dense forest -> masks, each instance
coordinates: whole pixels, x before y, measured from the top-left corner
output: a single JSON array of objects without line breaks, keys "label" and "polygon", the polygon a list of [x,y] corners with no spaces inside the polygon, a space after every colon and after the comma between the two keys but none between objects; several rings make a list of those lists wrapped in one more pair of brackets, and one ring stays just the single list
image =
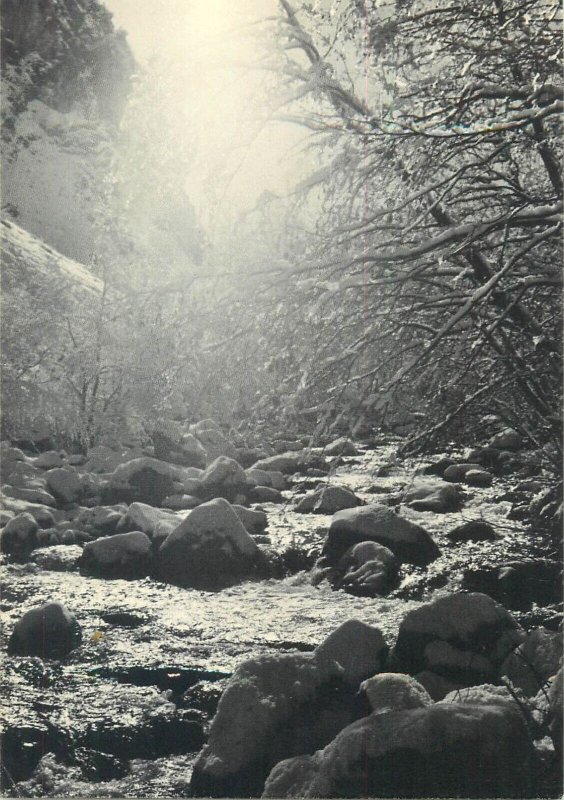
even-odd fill
[{"label": "dense forest", "polygon": [[[562,789],[562,114],[562,8],[555,0],[216,0],[163,4],[107,0],[1,0],[2,271],[0,500],[4,677],[0,680],[1,786],[12,797],[559,797]],[[143,21],[162,36],[160,50],[148,56],[138,38]],[[211,36],[204,48],[195,37],[202,24]]]}]

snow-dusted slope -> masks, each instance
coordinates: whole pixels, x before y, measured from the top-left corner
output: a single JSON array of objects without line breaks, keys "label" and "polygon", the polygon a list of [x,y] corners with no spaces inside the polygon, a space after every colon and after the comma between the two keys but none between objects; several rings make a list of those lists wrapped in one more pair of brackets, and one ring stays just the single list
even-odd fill
[{"label": "snow-dusted slope", "polygon": [[96,277],[81,264],[62,255],[36,237],[13,222],[2,220],[0,226],[2,281],[4,291],[16,286],[26,285],[32,282],[43,283],[44,281],[61,283],[65,288],[81,290],[97,294],[102,291],[102,281]]}]

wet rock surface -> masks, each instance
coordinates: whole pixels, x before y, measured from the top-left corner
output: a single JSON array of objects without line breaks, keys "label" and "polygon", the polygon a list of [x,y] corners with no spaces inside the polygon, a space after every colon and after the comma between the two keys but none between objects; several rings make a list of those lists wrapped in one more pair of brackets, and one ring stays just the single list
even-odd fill
[{"label": "wet rock surface", "polygon": [[[366,541],[354,531],[334,551],[329,532],[335,517],[332,513],[303,514],[295,509],[301,498],[318,486],[322,455],[289,450],[245,474],[258,486],[276,483],[276,494],[233,512],[245,536],[265,554],[272,578],[253,571],[225,588],[186,588],[161,581],[152,568],[146,576],[104,576],[81,574],[79,567],[85,547],[140,528],[135,513],[126,516],[131,503],[145,506],[153,567],[162,543],[192,510],[173,511],[155,507],[180,485],[198,488],[202,472],[190,467],[162,466],[143,454],[90,453],[112,465],[98,475],[87,471],[88,462],[74,466],[83,488],[85,473],[100,481],[90,508],[74,506],[61,493],[54,508],[7,496],[5,506],[15,516],[25,514],[37,540],[19,556],[5,553],[2,597],[6,649],[16,625],[26,612],[52,601],[63,603],[79,624],[83,640],[70,650],[42,657],[11,652],[2,675],[4,698],[1,717],[4,733],[4,790],[15,796],[189,796],[206,789],[191,781],[192,767],[207,740],[219,702],[238,667],[248,659],[314,658],[322,643],[354,619],[361,645],[340,633],[332,655],[338,667],[309,709],[287,715],[252,793],[261,794],[270,769],[284,758],[313,758],[354,722],[375,713],[359,683],[396,667],[388,655],[407,616],[423,606],[468,590],[488,595],[512,611],[521,644],[527,632],[546,624],[548,631],[522,643],[523,653],[537,663],[547,686],[559,686],[548,673],[557,665],[560,639],[555,635],[561,620],[561,567],[549,536],[511,517],[514,491],[519,503],[529,502],[539,490],[539,482],[527,490],[520,477],[494,475],[492,486],[464,486],[464,505],[455,511],[423,510],[405,502],[407,488],[416,488],[426,463],[394,460],[395,441],[370,450],[356,445],[357,453],[332,467],[327,481],[353,493],[364,506],[337,513],[360,513],[377,499],[383,517],[404,520],[425,532],[434,558],[412,559],[400,555],[396,575],[383,594],[348,594],[327,578],[312,586],[311,570],[316,559],[329,551],[334,569],[349,548]],[[507,662],[511,649],[498,648],[488,633],[485,637],[435,636],[406,650],[419,653],[415,662],[401,665],[437,700],[464,685],[493,682],[502,689],[504,670],[526,683],[520,667]],[[68,459],[53,456],[37,467],[23,452],[10,462],[27,483],[54,469],[68,470]],[[347,684],[342,671],[360,662],[344,656],[368,648],[366,667]],[[558,713],[545,702],[546,735],[560,747]],[[460,453],[427,459],[430,463],[465,463]],[[399,756],[377,755],[389,769]],[[530,791],[516,777],[511,790]],[[347,563],[342,575],[364,566]],[[220,435],[210,434],[209,441],[221,446]],[[387,542],[374,540],[373,546],[392,549]]]}]

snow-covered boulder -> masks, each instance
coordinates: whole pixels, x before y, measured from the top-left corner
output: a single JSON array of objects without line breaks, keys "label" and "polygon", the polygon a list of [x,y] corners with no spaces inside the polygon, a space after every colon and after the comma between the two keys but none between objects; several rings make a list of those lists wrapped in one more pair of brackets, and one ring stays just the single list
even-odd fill
[{"label": "snow-covered boulder", "polygon": [[484,594],[474,593],[457,593],[444,596],[408,612],[401,622],[397,640],[392,652],[392,661],[395,669],[412,674],[428,669],[467,685],[488,682],[505,658],[525,637],[524,632],[512,616],[500,605]]},{"label": "snow-covered boulder", "polygon": [[197,759],[192,776],[191,791],[194,796],[239,797],[259,796],[269,771],[279,760],[304,752],[313,752],[330,741],[353,720],[370,710],[366,702],[356,696],[356,689],[338,681],[341,669],[337,663],[330,660],[319,662],[310,654],[283,655],[278,654],[261,657],[244,663],[237,668],[221,698],[210,729],[209,739]]},{"label": "snow-covered boulder", "polygon": [[118,527],[119,532],[135,531],[135,530],[144,532],[151,539],[161,543],[182,522],[181,518],[171,511],[168,511],[145,504],[146,503],[135,502],[130,505],[120,521]]},{"label": "snow-covered boulder", "polygon": [[8,653],[25,656],[38,656],[42,658],[62,658],[79,645],[82,638],[80,628],[75,616],[63,604],[56,602],[48,602],[41,606],[28,611],[18,620],[10,637],[8,645]]},{"label": "snow-covered boulder", "polygon": [[180,468],[166,462],[147,456],[143,456],[118,465],[108,479],[107,493],[110,497],[110,501],[143,502],[153,506],[159,506],[164,498],[174,493],[175,489],[174,484],[178,477]]},{"label": "snow-covered boulder", "polygon": [[109,578],[134,578],[148,575],[152,566],[152,550],[151,541],[147,535],[139,530],[100,538],[85,544],[82,555],[79,561],[79,567],[84,574]]},{"label": "snow-covered boulder", "polygon": [[322,485],[302,498],[296,505],[295,510],[298,513],[312,513],[332,514],[343,509],[358,507],[362,501],[350,490],[344,487],[336,485]]},{"label": "snow-covered boulder", "polygon": [[262,554],[254,540],[247,531],[230,503],[221,497],[196,507],[166,538],[159,551],[159,575],[164,580],[178,585],[209,590],[219,589],[238,582],[252,573]]},{"label": "snow-covered boulder", "polygon": [[435,704],[426,707],[372,714],[355,722],[345,729],[323,750],[279,763],[268,776],[263,796],[269,798],[374,797],[522,797],[530,791],[534,752],[523,716],[517,706],[501,705]]},{"label": "snow-covered boulder", "polygon": [[339,511],[333,516],[328,535],[321,554],[326,557],[331,564],[336,564],[345,552],[354,545],[364,541],[373,541],[390,549],[399,560],[419,565],[426,565],[436,558],[440,551],[428,532],[418,525],[396,514],[392,508],[382,504],[372,504],[362,507]]}]

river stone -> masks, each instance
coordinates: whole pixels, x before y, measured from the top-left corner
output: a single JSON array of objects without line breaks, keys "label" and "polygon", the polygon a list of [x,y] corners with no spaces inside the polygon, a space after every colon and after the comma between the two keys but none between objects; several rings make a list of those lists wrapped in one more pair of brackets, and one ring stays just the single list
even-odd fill
[{"label": "river stone", "polygon": [[446,484],[442,481],[429,481],[421,482],[417,481],[414,485],[405,490],[402,494],[402,501],[412,509],[418,511],[429,511],[437,513],[447,513],[459,511],[462,507],[464,502],[464,494],[461,488],[457,485]]},{"label": "river stone", "polygon": [[313,513],[332,514],[340,510],[360,506],[362,501],[350,490],[344,487],[336,485],[322,485],[312,492],[303,497],[297,504],[294,511],[298,513]]},{"label": "river stone", "polygon": [[523,797],[530,791],[534,752],[523,716],[518,708],[504,705],[435,704],[427,707],[372,714],[348,726],[323,750],[279,763],[270,773],[262,796],[271,798],[368,797],[432,798],[437,797]]},{"label": "river stone", "polygon": [[378,628],[369,625],[359,620],[352,619],[346,621],[330,634],[314,651],[315,660],[326,669],[330,666],[330,662],[336,661],[343,670],[341,678],[352,685],[358,686],[359,682],[381,670],[388,652],[388,648],[382,633]]},{"label": "river stone", "polygon": [[241,493],[245,493],[248,487],[246,474],[242,467],[233,459],[222,455],[217,457],[206,469],[201,476],[202,491],[204,496],[213,497],[217,496],[221,493],[230,495],[229,499],[233,500],[236,495]]},{"label": "river stone", "polygon": [[232,507],[248,532],[252,534],[261,534],[267,527],[268,523],[268,519],[267,515],[264,511],[251,509],[235,504]]},{"label": "river stone", "polygon": [[460,682],[464,685],[472,685],[491,682],[496,679],[497,675],[495,668],[488,658],[472,650],[461,649],[444,640],[435,640],[430,642],[425,646],[423,654],[426,670],[442,676],[456,683]]},{"label": "river stone", "polygon": [[261,556],[258,546],[246,530],[230,503],[221,497],[196,507],[166,538],[159,552],[159,576],[165,581],[183,586],[207,590],[217,590],[238,582],[251,574]]},{"label": "river stone", "polygon": [[163,539],[179,525],[182,519],[171,511],[154,507],[145,503],[135,502],[130,505],[120,521],[118,527],[118,531],[122,532],[138,530],[142,531],[151,538],[156,538]]},{"label": "river stone", "polygon": [[515,687],[520,688],[527,697],[531,697],[537,694],[539,690],[552,675],[556,674],[562,662],[562,634],[558,632],[553,632],[543,628],[539,628],[530,632],[524,642],[505,659],[500,669],[500,674],[507,677]]},{"label": "river stone", "polygon": [[35,518],[30,513],[21,513],[9,520],[2,530],[0,534],[1,551],[18,559],[26,559],[38,543],[37,538],[37,534],[39,526]]},{"label": "river stone", "polygon": [[443,480],[452,483],[458,483],[464,481],[466,474],[472,470],[480,470],[484,467],[479,463],[463,463],[461,464],[452,464],[445,469],[443,473]]},{"label": "river stone", "polygon": [[139,530],[100,538],[85,544],[79,563],[80,570],[84,574],[108,578],[132,578],[143,577],[149,574],[152,564],[152,552],[151,541],[147,535]]},{"label": "river stone", "polygon": [[209,739],[196,760],[191,783],[191,796],[240,797],[259,796],[269,771],[278,761],[300,752],[310,752],[327,743],[353,719],[355,688],[342,686],[339,697],[339,665],[333,661],[317,662],[311,654],[277,654],[259,657],[238,666],[221,698],[210,729]]},{"label": "river stone", "polygon": [[117,525],[122,518],[123,514],[115,509],[102,506],[95,506],[91,508],[81,510],[75,521],[78,528],[90,533],[95,536],[111,535],[116,532]]},{"label": "river stone", "polygon": [[494,529],[490,524],[481,520],[471,520],[458,526],[446,534],[448,539],[452,542],[483,541],[492,541],[499,538]]},{"label": "river stone", "polygon": [[30,481],[44,474],[42,470],[31,463],[22,461],[12,461],[1,465],[2,473],[2,481],[10,484],[14,486],[26,487]]},{"label": "river stone", "polygon": [[39,526],[43,528],[53,527],[55,521],[52,511],[47,507],[42,505],[12,498],[2,495],[1,499],[2,505],[4,509],[13,513],[16,515],[24,513],[28,513],[35,518]]},{"label": "river stone", "polygon": [[[511,615],[499,604],[486,595],[477,593],[468,594],[458,593],[444,596],[408,612],[400,624],[398,637],[392,653],[393,664],[397,670],[413,674],[429,668],[425,650],[431,642],[446,642],[454,648],[453,658],[467,658],[470,652],[486,658],[495,668],[499,667],[505,658],[525,637],[521,628]],[[466,676],[468,685],[472,683],[472,676],[469,672]]]},{"label": "river stone", "polygon": [[23,656],[38,656],[42,658],[63,658],[80,644],[82,638],[79,624],[74,615],[62,604],[58,602],[48,602],[38,608],[34,608],[25,613],[16,624],[9,640],[8,647],[8,653]]},{"label": "river stone", "polygon": [[427,707],[434,702],[424,687],[412,677],[401,673],[381,673],[366,680],[361,684],[360,688],[367,696],[372,710],[379,713],[407,709]]},{"label": "river stone", "polygon": [[56,507],[56,502],[53,495],[41,488],[21,487],[16,487],[8,485],[4,485],[2,488],[2,492],[6,495],[22,500],[50,507]]},{"label": "river stone", "polygon": [[522,445],[522,439],[520,434],[515,430],[511,428],[506,428],[492,437],[489,443],[489,447],[494,447],[500,450],[516,451],[520,449]]},{"label": "river stone", "polygon": [[252,466],[250,470],[262,470],[268,472],[280,472],[285,475],[294,473],[298,471],[302,461],[302,457],[299,453],[293,452],[280,454],[261,459]]},{"label": "river stone", "polygon": [[356,596],[372,597],[384,596],[397,586],[400,563],[395,555],[386,547],[371,541],[365,541],[357,544],[347,550],[339,561],[336,569],[339,574],[336,587]]},{"label": "river stone", "polygon": [[187,510],[191,510],[201,503],[201,499],[193,495],[180,493],[169,496],[163,499],[162,504],[163,508],[175,511]]},{"label": "river stone", "polygon": [[352,441],[345,437],[340,437],[324,447],[324,451],[327,456],[354,456],[358,455],[358,450]]},{"label": "river stone", "polygon": [[234,446],[221,431],[216,428],[209,428],[200,430],[192,431],[205,450],[207,455],[207,464],[210,465],[220,456],[224,456],[234,460],[236,456],[236,449]]},{"label": "river stone", "polygon": [[486,488],[492,485],[493,479],[493,475],[485,469],[480,468],[478,469],[474,469],[468,470],[464,478],[464,481],[468,486]]},{"label": "river stone", "polygon": [[64,505],[70,505],[78,502],[81,494],[81,483],[78,473],[73,468],[56,468],[48,470],[45,474],[46,484],[52,494],[58,502]]},{"label": "river stone", "polygon": [[440,555],[439,549],[429,534],[421,527],[398,515],[389,507],[382,504],[372,504],[362,507],[339,511],[333,516],[327,538],[323,547],[322,555],[326,556],[329,562],[336,565],[346,550],[362,541],[374,541],[390,549],[398,559],[424,567]]}]

